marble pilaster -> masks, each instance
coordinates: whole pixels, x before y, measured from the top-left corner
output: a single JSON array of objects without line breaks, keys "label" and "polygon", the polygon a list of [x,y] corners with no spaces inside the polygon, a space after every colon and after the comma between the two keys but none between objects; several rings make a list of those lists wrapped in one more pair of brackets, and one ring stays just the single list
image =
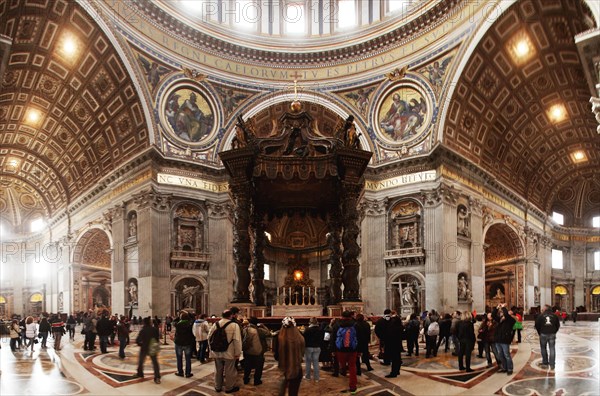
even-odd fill
[{"label": "marble pilaster", "polygon": [[122,205],[116,205],[103,213],[103,221],[106,227],[112,234],[113,245],[111,255],[112,273],[112,286],[111,295],[113,312],[120,313],[125,313],[125,303],[123,283],[126,276],[124,261],[125,238],[124,227],[125,207]]},{"label": "marble pilaster", "polygon": [[233,269],[233,246],[232,207],[230,201],[218,202],[207,201],[206,204],[208,211],[208,219],[209,227],[208,242],[211,255],[211,261],[208,278],[210,279],[209,288],[215,292],[209,292],[208,303],[208,311],[214,313],[219,313],[229,306],[229,303],[233,294],[233,284],[231,280],[235,277]]},{"label": "marble pilaster", "polygon": [[542,236],[539,250],[540,266],[539,278],[540,294],[540,304],[542,307],[546,304],[552,305],[552,270],[552,256],[551,258],[552,240],[548,237]]},{"label": "marble pilaster", "polygon": [[472,308],[478,312],[484,312],[485,304],[485,258],[484,251],[483,220],[482,202],[477,199],[470,198],[469,202],[471,215],[471,255],[472,259],[471,272],[471,290],[474,298]]},{"label": "marble pilaster", "polygon": [[363,301],[365,302],[365,312],[372,312],[381,313],[386,307],[386,289],[381,286],[386,284],[386,267],[384,259],[385,243],[385,238],[382,238],[382,230],[386,230],[386,204],[385,200],[371,200],[364,198],[361,203],[361,208],[363,215],[363,219],[361,225],[361,239],[362,243],[361,260],[361,289]]},{"label": "marble pilaster", "polygon": [[[170,235],[171,226],[170,221],[171,195],[160,193],[152,188],[151,190],[134,195],[134,202],[137,214],[137,233],[139,265],[138,294],[138,308],[140,314],[144,314],[146,307],[149,307],[151,315],[165,316],[170,313]],[[125,294],[125,289],[121,286],[121,292]]]},{"label": "marble pilaster", "polygon": [[441,221],[442,201],[442,197],[438,189],[422,191],[422,199],[424,210],[423,218],[424,220],[424,247],[426,256],[425,261],[425,278],[426,298],[425,305],[427,310],[440,306],[440,300],[443,294],[438,289],[441,279],[438,267],[441,263],[442,250],[441,246],[438,242],[438,235],[442,230],[442,224],[437,224]]}]

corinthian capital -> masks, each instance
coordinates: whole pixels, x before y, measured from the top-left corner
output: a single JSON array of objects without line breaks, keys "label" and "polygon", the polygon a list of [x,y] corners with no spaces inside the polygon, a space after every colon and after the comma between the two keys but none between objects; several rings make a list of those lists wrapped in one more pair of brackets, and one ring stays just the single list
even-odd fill
[{"label": "corinthian capital", "polygon": [[220,202],[213,202],[207,201],[206,206],[208,210],[208,216],[212,218],[224,218],[228,217],[232,219],[233,209],[232,205],[230,201]]},{"label": "corinthian capital", "polygon": [[471,197],[469,197],[469,203],[470,209],[472,213],[478,216],[482,216],[483,214],[483,204],[481,200]]},{"label": "corinthian capital", "polygon": [[146,190],[134,195],[134,202],[138,209],[142,209],[148,207],[152,207],[158,210],[166,211],[171,209],[171,194],[163,194],[157,191],[153,188],[149,189],[151,190]]},{"label": "corinthian capital", "polygon": [[359,204],[359,209],[364,215],[371,216],[377,216],[384,215],[386,210],[387,202],[387,198],[380,200],[371,200],[363,198]]}]

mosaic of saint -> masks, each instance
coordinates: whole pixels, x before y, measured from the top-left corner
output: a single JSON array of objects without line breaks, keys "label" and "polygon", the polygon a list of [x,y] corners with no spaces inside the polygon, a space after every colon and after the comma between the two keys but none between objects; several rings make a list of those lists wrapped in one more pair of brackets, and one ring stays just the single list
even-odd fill
[{"label": "mosaic of saint", "polygon": [[171,93],[168,98],[165,108],[165,117],[173,133],[180,139],[194,143],[198,142],[210,134],[215,126],[213,111],[209,103],[201,93],[195,90],[187,88],[181,88]]},{"label": "mosaic of saint", "polygon": [[415,89],[407,87],[402,87],[392,91],[385,97],[379,110],[378,121],[380,133],[385,137],[394,141],[398,141],[409,140],[410,138],[419,134],[425,129],[428,113],[427,104],[424,97]]}]

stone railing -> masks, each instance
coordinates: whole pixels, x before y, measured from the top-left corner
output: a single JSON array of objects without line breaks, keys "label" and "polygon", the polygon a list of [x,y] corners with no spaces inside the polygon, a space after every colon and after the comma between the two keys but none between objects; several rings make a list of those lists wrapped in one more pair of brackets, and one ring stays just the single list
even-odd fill
[{"label": "stone railing", "polygon": [[195,251],[173,250],[171,252],[171,268],[189,269],[196,270],[208,270],[211,258],[210,253]]},{"label": "stone railing", "polygon": [[406,266],[417,266],[424,265],[425,261],[425,250],[421,247],[411,247],[407,248],[401,248],[389,250],[385,252],[384,259],[387,267]]}]

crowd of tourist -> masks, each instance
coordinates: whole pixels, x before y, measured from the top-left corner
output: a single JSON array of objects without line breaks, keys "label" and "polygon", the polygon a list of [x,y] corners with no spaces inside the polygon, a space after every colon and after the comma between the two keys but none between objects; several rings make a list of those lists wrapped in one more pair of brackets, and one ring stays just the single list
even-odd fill
[{"label": "crowd of tourist", "polygon": [[[498,373],[512,374],[514,368],[510,350],[511,342],[521,343],[522,311],[515,307],[508,309],[505,304],[501,304],[482,315],[469,311],[438,314],[435,310],[425,311],[419,316],[413,313],[403,320],[395,311],[386,309],[381,317],[373,323],[361,313],[344,311],[341,317],[319,322],[316,317],[310,318],[307,328],[297,326],[293,317],[285,317],[279,329],[270,329],[254,317],[242,317],[238,308],[233,307],[223,312],[220,319],[209,322],[206,314],[196,315],[183,311],[177,318],[167,317],[164,326],[158,317],[133,318],[91,311],[81,315],[71,316],[63,322],[64,317],[58,314],[42,315],[36,320],[31,316],[10,322],[10,346],[13,351],[24,349],[33,351],[36,343],[45,350],[50,335],[54,341],[54,349],[60,352],[62,336],[69,333],[69,341],[75,340],[75,328],[80,322],[84,350],[95,351],[97,337],[101,353],[108,353],[108,347],[115,345],[115,337],[119,345],[118,356],[124,360],[132,331],[138,331],[135,342],[139,347],[137,376],[143,378],[143,366],[147,357],[151,358],[156,384],[162,382],[158,358],[161,336],[168,336],[173,341],[177,363],[176,376],[189,378],[193,376],[192,358],[206,364],[211,358],[214,365],[214,385],[217,392],[233,393],[239,391],[238,372],[243,370],[242,383],[247,386],[252,378],[254,387],[261,385],[266,352],[269,348],[268,339],[272,338],[271,347],[281,373],[280,395],[297,395],[302,380],[320,382],[323,371],[329,371],[333,377],[348,376],[348,393],[357,391],[357,376],[362,374],[362,364],[368,371],[373,370],[372,361],[391,367],[387,379],[399,376],[404,356],[420,356],[420,343],[425,345],[425,359],[436,357],[443,344],[444,353],[451,352],[457,359],[459,370],[472,373],[471,358],[476,346],[477,357],[486,359],[488,368],[496,367]],[[536,318],[535,328],[539,335],[543,366],[555,367],[555,341],[561,318],[547,305],[544,312]],[[375,356],[371,354],[372,328],[379,342],[379,354]]]}]

